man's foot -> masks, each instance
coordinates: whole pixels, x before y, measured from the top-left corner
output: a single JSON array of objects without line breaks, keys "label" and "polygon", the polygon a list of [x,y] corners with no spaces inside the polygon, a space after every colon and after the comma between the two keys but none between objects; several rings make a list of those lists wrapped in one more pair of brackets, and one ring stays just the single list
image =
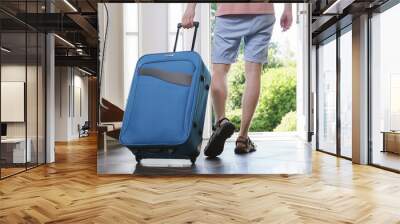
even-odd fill
[{"label": "man's foot", "polygon": [[212,158],[216,157],[221,154],[224,148],[225,141],[234,134],[235,127],[227,118],[223,118],[217,122],[215,131],[214,132],[210,138],[209,142],[205,148],[204,153],[207,157]]},{"label": "man's foot", "polygon": [[236,145],[235,152],[237,154],[243,154],[252,152],[256,151],[256,147],[254,143],[251,141],[249,137],[247,137],[239,136],[236,141]]}]

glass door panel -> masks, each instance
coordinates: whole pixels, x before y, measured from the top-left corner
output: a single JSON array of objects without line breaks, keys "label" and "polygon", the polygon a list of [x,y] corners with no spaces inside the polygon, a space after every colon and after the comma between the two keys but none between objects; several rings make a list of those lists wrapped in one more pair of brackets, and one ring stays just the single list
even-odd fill
[{"label": "glass door panel", "polygon": [[400,3],[387,10],[378,14],[374,14],[371,20],[372,59],[371,90],[371,119],[372,123],[371,127],[372,147],[372,163],[384,167],[396,170],[400,170],[400,106],[399,102],[400,90],[400,66],[398,58],[400,50],[400,45],[397,43],[400,38],[400,33],[393,27],[397,27],[400,16]]},{"label": "glass door panel", "polygon": [[340,132],[341,146],[340,148],[342,156],[350,158],[352,157],[352,34],[351,30],[342,35],[340,38],[340,96],[340,111],[341,130]]},{"label": "glass door panel", "polygon": [[333,40],[325,44],[319,46],[318,51],[318,98],[318,149],[321,150],[332,153],[336,153],[336,135],[336,97],[337,93],[336,88],[336,42],[337,41]]},{"label": "glass door panel", "polygon": [[38,141],[37,137],[38,127],[38,90],[37,86],[38,82],[38,65],[37,67],[38,59],[38,51],[37,47],[38,43],[38,36],[36,32],[27,32],[27,53],[28,51],[27,59],[27,72],[26,89],[27,91],[26,96],[26,100],[27,108],[26,106],[27,114],[27,148],[29,157],[27,161],[27,167],[29,168],[33,167],[37,165],[38,155]]},{"label": "glass door panel", "polygon": [[30,150],[27,151],[26,112],[26,77],[27,73],[26,58],[27,54],[26,41],[26,32],[17,32],[7,33],[3,32],[1,35],[1,46],[3,50],[1,50],[1,117],[2,128],[1,151],[1,169],[2,178],[26,170],[26,162],[30,157]]}]

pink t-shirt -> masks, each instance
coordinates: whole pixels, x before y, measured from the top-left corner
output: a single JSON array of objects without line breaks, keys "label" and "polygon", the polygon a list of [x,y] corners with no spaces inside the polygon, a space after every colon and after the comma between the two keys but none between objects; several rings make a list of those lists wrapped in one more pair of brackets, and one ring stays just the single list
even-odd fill
[{"label": "pink t-shirt", "polygon": [[218,3],[217,5],[217,9],[216,16],[230,15],[235,14],[274,14],[274,8],[272,3]]}]

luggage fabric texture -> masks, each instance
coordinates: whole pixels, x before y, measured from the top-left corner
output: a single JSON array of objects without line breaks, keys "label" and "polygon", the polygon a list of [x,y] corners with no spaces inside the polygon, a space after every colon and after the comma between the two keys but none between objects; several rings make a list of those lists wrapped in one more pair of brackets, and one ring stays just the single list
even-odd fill
[{"label": "luggage fabric texture", "polygon": [[[127,146],[135,155],[137,162],[144,158],[166,158],[189,159],[194,163],[200,151],[207,100],[211,79],[210,74],[199,54],[193,51],[198,25],[195,21],[195,29],[192,46],[192,51],[175,52],[177,40],[175,42],[174,52],[144,55],[138,60],[133,78],[125,112],[119,140],[121,144]],[[178,24],[177,39],[179,34],[180,23]]]}]

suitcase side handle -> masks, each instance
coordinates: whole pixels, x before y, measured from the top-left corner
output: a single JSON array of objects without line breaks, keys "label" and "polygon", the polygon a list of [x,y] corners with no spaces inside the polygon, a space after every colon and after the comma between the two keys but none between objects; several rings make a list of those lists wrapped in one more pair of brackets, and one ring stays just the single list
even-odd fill
[{"label": "suitcase side handle", "polygon": [[[191,51],[195,50],[194,49],[195,41],[196,41],[197,31],[199,27],[199,22],[195,21],[197,22],[193,22],[193,24],[195,28],[195,29],[192,42]],[[182,25],[181,23],[178,23],[177,28],[177,30],[175,42],[173,52],[176,52],[177,43],[179,35],[180,27],[181,29]]]}]

